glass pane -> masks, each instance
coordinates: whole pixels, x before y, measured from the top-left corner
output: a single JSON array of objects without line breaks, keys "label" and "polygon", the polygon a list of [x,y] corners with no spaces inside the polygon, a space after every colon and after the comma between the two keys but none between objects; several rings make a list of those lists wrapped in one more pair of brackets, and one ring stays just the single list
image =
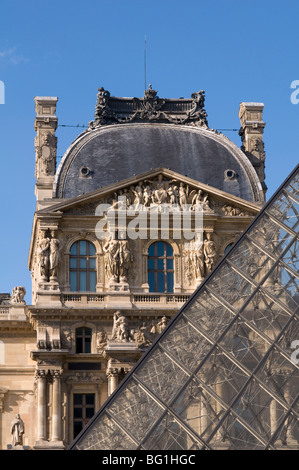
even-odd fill
[{"label": "glass pane", "polygon": [[75,405],[82,404],[82,400],[83,398],[82,394],[74,394],[74,403]]},{"label": "glass pane", "polygon": [[201,445],[194,437],[187,433],[180,423],[173,417],[171,415],[167,415],[157,426],[153,432],[149,436],[144,443],[143,446],[146,450],[197,450]]},{"label": "glass pane", "polygon": [[79,261],[79,267],[82,268],[86,268],[87,266],[87,262],[86,258],[80,258]]},{"label": "glass pane", "polygon": [[79,273],[80,279],[80,289],[78,290],[83,291],[87,291],[87,279],[86,272],[81,272]]},{"label": "glass pane", "polygon": [[165,292],[165,278],[164,273],[160,273],[160,271],[157,275],[158,281],[158,285],[157,292]]},{"label": "glass pane", "polygon": [[167,276],[167,292],[173,292],[173,283],[174,285],[173,278],[173,273],[168,273]]},{"label": "glass pane", "polygon": [[136,448],[136,443],[132,441],[128,435],[123,432],[121,428],[120,428],[105,415],[100,420],[96,422],[94,427],[83,436],[80,444],[75,447],[79,450],[81,449],[90,450],[130,450]]},{"label": "glass pane", "polygon": [[164,260],[162,259],[158,259],[157,262],[157,268],[158,270],[162,270],[163,272],[164,268]]},{"label": "glass pane", "polygon": [[221,268],[215,274],[211,280],[207,285],[212,288],[216,295],[220,296],[224,300],[236,310],[240,309],[246,300],[248,296],[252,290],[252,285],[244,278],[240,274],[235,271],[226,263],[221,266]]},{"label": "glass pane", "polygon": [[155,401],[132,379],[126,387],[123,394],[122,394],[114,401],[112,405],[108,407],[110,413],[121,422],[130,433],[140,442],[146,435],[150,429],[165,410]]},{"label": "glass pane", "polygon": [[84,352],[87,353],[91,353],[91,339],[89,338],[85,338],[85,348]]},{"label": "glass pane", "polygon": [[70,254],[73,255],[77,255],[77,242],[73,244],[70,250]]},{"label": "glass pane", "polygon": [[155,268],[155,260],[153,259],[148,259],[148,269],[154,270]]},{"label": "glass pane", "polygon": [[152,257],[155,256],[155,243],[154,243],[151,245],[150,246],[148,250],[148,255]]},{"label": "glass pane", "polygon": [[87,243],[86,241],[82,241],[82,239],[79,243],[80,247],[80,255],[87,255]]},{"label": "glass pane", "polygon": [[94,245],[90,242],[88,243],[89,249],[89,255],[91,256],[96,255],[96,250]]},{"label": "glass pane", "polygon": [[93,405],[95,400],[95,398],[94,394],[86,394],[85,396],[85,400],[86,404],[90,404]]},{"label": "glass pane", "polygon": [[77,266],[77,258],[72,258],[71,256],[70,261],[70,268],[76,268]]},{"label": "glass pane", "polygon": [[154,292],[156,291],[155,284],[155,273],[153,272],[149,272],[148,275],[149,291],[150,292]]},{"label": "glass pane", "polygon": [[82,408],[74,408],[74,418],[82,418]]},{"label": "glass pane", "polygon": [[173,256],[173,252],[172,247],[168,244],[166,244],[166,252],[167,256]]},{"label": "glass pane", "polygon": [[95,292],[96,290],[97,273],[95,272],[90,272],[89,275],[89,291],[91,292]]},{"label": "glass pane", "polygon": [[81,338],[76,338],[76,353],[83,353],[83,339]]},{"label": "glass pane", "polygon": [[299,216],[299,205],[290,197],[282,193],[277,199],[270,209],[269,207],[268,212],[273,215],[284,223],[284,224],[293,229],[298,228]]},{"label": "glass pane", "polygon": [[86,407],[86,408],[85,412],[86,410],[85,417],[87,418],[91,418],[93,416],[95,412],[94,407]]},{"label": "glass pane", "polygon": [[163,258],[164,254],[164,244],[165,246],[164,242],[156,242],[157,252],[157,256],[162,256]]},{"label": "glass pane", "polygon": [[96,267],[96,259],[94,258],[90,258],[89,261],[89,268],[91,269],[95,269]]},{"label": "glass pane", "polygon": [[70,272],[70,288],[72,292],[77,291],[77,273],[75,272]]},{"label": "glass pane", "polygon": [[141,366],[136,374],[136,376],[140,378],[160,399],[165,400],[166,403],[169,403],[189,376],[180,368],[164,353],[159,350],[156,350],[145,363]]},{"label": "glass pane", "polygon": [[270,219],[268,215],[265,214],[263,218],[254,225],[251,229],[249,234],[252,240],[256,241],[262,246],[269,252],[274,255],[279,256],[283,250],[289,243],[293,236],[288,232],[284,229],[279,226],[274,220]]}]

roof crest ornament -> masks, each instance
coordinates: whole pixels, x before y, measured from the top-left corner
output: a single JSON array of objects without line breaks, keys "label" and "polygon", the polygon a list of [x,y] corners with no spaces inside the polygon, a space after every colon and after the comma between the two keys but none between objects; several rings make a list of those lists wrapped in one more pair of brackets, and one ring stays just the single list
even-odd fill
[{"label": "roof crest ornament", "polygon": [[208,129],[207,114],[204,108],[205,92],[202,90],[196,93],[192,93],[191,98],[167,99],[162,99],[157,95],[157,91],[153,89],[151,83],[146,91],[145,89],[143,98],[122,98],[110,96],[110,92],[101,87],[98,90],[96,107],[95,108],[95,119],[89,123],[89,130],[97,128],[101,126],[106,125],[135,122],[154,122],[192,125]]}]

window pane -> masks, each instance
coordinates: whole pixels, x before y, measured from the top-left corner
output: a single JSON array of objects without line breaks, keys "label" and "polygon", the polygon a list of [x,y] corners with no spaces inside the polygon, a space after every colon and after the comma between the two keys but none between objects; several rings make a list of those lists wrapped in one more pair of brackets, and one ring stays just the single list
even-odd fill
[{"label": "window pane", "polygon": [[158,273],[157,278],[158,276],[158,290],[156,291],[160,292],[164,292],[165,290],[165,282],[164,273]]},{"label": "window pane", "polygon": [[86,404],[94,405],[94,394],[86,394]]},{"label": "window pane", "polygon": [[167,262],[167,268],[168,270],[172,270],[173,268],[173,259],[168,259]]},{"label": "window pane", "polygon": [[169,292],[173,292],[173,273],[168,273],[167,278],[167,291]]},{"label": "window pane", "polygon": [[91,269],[95,269],[96,267],[96,259],[94,258],[90,258],[89,261],[89,268]]},{"label": "window pane", "polygon": [[148,252],[149,256],[155,256],[155,248],[154,250],[155,246],[155,242],[154,244],[152,244],[149,248]]},{"label": "window pane", "polygon": [[164,261],[165,260],[161,259],[156,260],[158,261],[157,266],[158,270],[163,270],[164,268]]},{"label": "window pane", "polygon": [[77,242],[73,244],[71,248],[70,253],[72,255],[76,255],[77,253]]},{"label": "window pane", "polygon": [[86,277],[86,272],[81,272],[79,273],[80,275],[80,289],[78,290],[82,291],[86,291],[87,290]]},{"label": "window pane", "polygon": [[155,273],[153,272],[149,272],[148,275],[149,291],[151,292],[155,292]]},{"label": "window pane", "polygon": [[96,254],[95,246],[93,244],[89,242],[88,247],[89,245],[89,255],[92,256]]},{"label": "window pane", "polygon": [[155,260],[153,259],[148,259],[148,269],[155,269]]},{"label": "window pane", "polygon": [[83,353],[83,339],[81,338],[76,338],[76,353]]},{"label": "window pane", "polygon": [[84,352],[87,353],[91,353],[91,339],[89,338],[85,338],[85,345]]},{"label": "window pane", "polygon": [[172,247],[168,244],[166,244],[166,250],[167,250],[166,252],[167,256],[173,256],[173,252]]},{"label": "window pane", "polygon": [[84,269],[85,267],[85,270],[87,266],[87,262],[86,258],[80,258],[79,263],[79,267]]},{"label": "window pane", "polygon": [[91,418],[94,414],[94,409],[93,407],[89,407],[87,408],[86,409],[86,418]]},{"label": "window pane", "polygon": [[82,408],[74,408],[74,418],[82,418]]},{"label": "window pane", "polygon": [[74,394],[74,402],[75,406],[77,404],[82,404],[82,394]]},{"label": "window pane", "polygon": [[90,272],[89,275],[89,291],[95,292],[96,290],[96,274],[98,273],[94,272]]},{"label": "window pane", "polygon": [[72,292],[77,291],[77,273],[75,272],[70,272],[70,288]]},{"label": "window pane", "polygon": [[80,243],[80,255],[87,255],[87,243],[86,241],[82,241],[82,240],[78,243]]},{"label": "window pane", "polygon": [[157,255],[159,256],[163,256],[164,254],[164,243],[162,242],[157,242]]}]

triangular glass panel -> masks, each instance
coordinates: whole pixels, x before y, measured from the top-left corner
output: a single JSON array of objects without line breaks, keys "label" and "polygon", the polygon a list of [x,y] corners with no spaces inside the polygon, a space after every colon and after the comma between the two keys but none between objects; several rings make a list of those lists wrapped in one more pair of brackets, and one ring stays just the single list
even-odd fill
[{"label": "triangular glass panel", "polygon": [[207,449],[252,450],[299,449],[299,316],[298,261],[299,195],[299,165],[291,174],[223,259],[201,285],[122,382],[117,389],[76,438],[69,449],[126,450],[196,450]]}]

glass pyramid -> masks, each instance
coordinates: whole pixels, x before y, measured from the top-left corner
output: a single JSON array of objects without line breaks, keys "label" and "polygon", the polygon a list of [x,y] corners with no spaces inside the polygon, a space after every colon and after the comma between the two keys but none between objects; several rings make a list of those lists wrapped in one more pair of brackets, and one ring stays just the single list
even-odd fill
[{"label": "glass pyramid", "polygon": [[299,227],[299,164],[227,254],[179,312],[71,445],[69,450],[199,450],[204,449],[255,450],[299,448],[299,318],[298,261]]}]

